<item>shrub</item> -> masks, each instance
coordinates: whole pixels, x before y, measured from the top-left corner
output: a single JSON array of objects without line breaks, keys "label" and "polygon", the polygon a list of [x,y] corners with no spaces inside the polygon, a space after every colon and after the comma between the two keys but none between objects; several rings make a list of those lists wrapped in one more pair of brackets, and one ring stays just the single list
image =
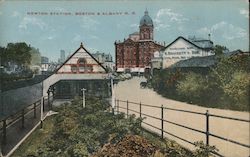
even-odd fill
[{"label": "shrub", "polygon": [[185,79],[181,81],[178,82],[177,87],[177,91],[180,96],[191,102],[193,101],[193,102],[197,103],[201,102],[201,98],[205,97],[205,94],[208,89],[208,83],[206,79],[202,75],[194,73],[188,73],[185,77]]},{"label": "shrub", "polygon": [[249,83],[250,78],[250,74],[246,72],[238,71],[240,72],[235,72],[232,76],[232,78],[229,83],[223,86],[223,87],[225,94],[226,94],[233,99],[234,108],[242,110],[249,110],[249,104],[248,106],[249,97],[249,93],[250,81]]}]

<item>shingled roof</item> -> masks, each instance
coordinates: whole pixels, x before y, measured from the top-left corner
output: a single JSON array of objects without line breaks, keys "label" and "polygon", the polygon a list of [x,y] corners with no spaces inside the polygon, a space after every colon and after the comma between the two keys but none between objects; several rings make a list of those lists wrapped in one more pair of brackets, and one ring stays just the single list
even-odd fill
[{"label": "shingled roof", "polygon": [[[214,66],[217,62],[219,60],[215,59],[218,57],[216,55],[212,55],[210,56],[198,57],[194,57],[186,60],[182,60],[172,65],[171,68],[175,68],[180,67],[178,68],[191,67],[209,67]],[[240,50],[234,50],[236,51],[227,52],[229,53],[224,53],[224,56],[227,57],[233,56],[236,55],[250,55],[250,53],[248,52],[244,52]]]},{"label": "shingled roof", "polygon": [[210,56],[198,57],[194,57],[186,60],[182,60],[172,65],[171,68],[182,67],[209,67],[213,66],[217,63],[216,56],[214,55]]}]

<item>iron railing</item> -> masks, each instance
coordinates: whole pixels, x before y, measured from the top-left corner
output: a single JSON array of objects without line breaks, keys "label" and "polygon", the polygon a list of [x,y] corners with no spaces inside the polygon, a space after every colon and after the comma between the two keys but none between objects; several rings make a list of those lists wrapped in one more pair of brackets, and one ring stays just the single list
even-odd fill
[{"label": "iron railing", "polygon": [[[40,112],[40,109],[37,107],[41,105],[41,100],[38,100],[28,106],[24,106],[24,107],[13,114],[10,115],[4,119],[1,120],[2,124],[0,127],[0,135],[1,135],[0,139],[2,139],[1,143],[5,145],[7,142],[7,128],[11,126],[12,125],[16,125],[14,124],[20,120],[21,120],[21,128],[24,128],[25,122],[25,116],[29,114],[33,111],[33,117],[36,118],[37,118],[37,111]],[[49,100],[47,95],[46,97],[43,97],[43,111],[45,111],[45,104],[47,104],[49,109],[52,109],[52,106],[50,102],[51,98],[53,99],[53,96],[50,96]],[[48,101],[47,102],[47,103],[44,102]]]},{"label": "iron railing", "polygon": [[[180,127],[197,132],[198,132],[205,135],[206,143],[207,146],[209,146],[209,142],[210,136],[229,142],[246,148],[246,149],[250,149],[250,145],[246,144],[224,137],[214,134],[209,131],[209,121],[210,117],[214,117],[219,118],[231,120],[242,122],[250,123],[250,120],[243,119],[230,117],[219,115],[214,114],[210,114],[208,110],[207,109],[206,113],[191,111],[187,110],[164,107],[163,105],[159,106],[157,106],[146,104],[139,103],[135,102],[131,102],[127,100],[122,100],[116,99],[115,102],[115,108],[118,113],[121,111],[118,109],[124,109],[128,118],[129,114],[129,111],[139,114],[139,115],[141,119],[143,115],[144,116],[159,120],[161,121],[161,128],[157,127],[152,124],[142,121],[142,123],[147,125],[160,131],[161,131],[160,135],[163,140],[164,136],[164,132],[165,133],[178,139],[193,145],[195,145],[195,143],[176,135],[166,130],[164,130],[164,122]],[[204,116],[205,116],[205,120],[206,128],[205,130],[201,130],[197,129],[181,124],[168,120],[165,118],[164,120],[164,110],[170,110],[179,112],[183,112],[193,114]],[[154,108],[156,108],[160,110],[160,118],[142,112],[142,107],[144,106]],[[129,104],[139,105],[139,111],[134,110],[129,108]],[[121,102],[126,103],[126,107],[122,107],[118,104]],[[210,152],[212,153],[218,156],[224,157],[223,156],[223,155],[216,152]]]}]

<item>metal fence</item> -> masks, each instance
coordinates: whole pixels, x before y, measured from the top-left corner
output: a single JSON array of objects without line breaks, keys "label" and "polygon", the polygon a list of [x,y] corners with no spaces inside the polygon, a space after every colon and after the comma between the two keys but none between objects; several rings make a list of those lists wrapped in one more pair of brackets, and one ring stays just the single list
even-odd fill
[{"label": "metal fence", "polygon": [[27,107],[31,104],[41,99],[42,95],[42,84],[41,82],[33,85],[15,89],[7,91],[1,92],[0,95],[0,120],[5,119],[10,116]]},{"label": "metal fence", "polygon": [[[9,126],[15,125],[16,122],[21,121],[21,128],[24,129],[25,123],[25,116],[32,113],[33,111],[33,118],[39,118],[40,120],[40,117],[37,117],[37,113],[41,111],[40,106],[41,108],[41,99],[39,100],[34,102],[30,104],[23,106],[24,107],[20,109],[8,116],[1,120],[0,131],[1,138],[0,136],[1,141],[0,141],[4,146],[7,142],[7,130]],[[45,96],[44,98],[43,96],[43,111],[46,111],[52,109],[52,104],[51,102],[53,98],[53,96],[47,97],[49,96]]]},{"label": "metal fence", "polygon": [[[119,109],[124,109],[126,113],[126,114],[128,118],[129,112],[130,111],[139,114],[139,115],[141,119],[143,115],[144,116],[159,120],[161,123],[161,128],[157,127],[152,124],[143,121],[141,122],[151,127],[160,131],[161,131],[160,135],[163,140],[164,136],[164,132],[165,133],[178,139],[193,145],[195,145],[195,143],[181,137],[164,129],[164,122],[180,127],[196,132],[198,132],[204,134],[206,141],[206,145],[209,146],[209,140],[210,136],[213,137],[241,146],[247,149],[250,149],[250,145],[244,144],[240,142],[217,135],[209,131],[209,117],[213,117],[225,119],[232,120],[245,123],[250,123],[250,120],[241,119],[237,118],[229,117],[220,115],[210,114],[208,110],[207,109],[206,113],[191,111],[187,110],[177,109],[161,106],[156,106],[145,104],[135,102],[131,102],[127,100],[122,100],[116,99],[115,102],[115,108],[118,113],[120,112]],[[182,124],[176,123],[172,121],[167,120],[166,116],[164,116],[164,110],[170,110],[179,112],[183,112],[191,114],[202,115],[200,116],[205,116],[205,130],[199,130]],[[144,106],[159,109],[161,114],[161,118],[150,115],[142,112],[142,107]],[[130,103],[131,104],[140,106],[139,107],[139,111],[134,110],[129,108]],[[122,107],[118,104],[121,102],[126,103],[126,107]],[[218,156],[224,157],[223,156],[223,155],[216,152],[210,152],[212,153]]]}]

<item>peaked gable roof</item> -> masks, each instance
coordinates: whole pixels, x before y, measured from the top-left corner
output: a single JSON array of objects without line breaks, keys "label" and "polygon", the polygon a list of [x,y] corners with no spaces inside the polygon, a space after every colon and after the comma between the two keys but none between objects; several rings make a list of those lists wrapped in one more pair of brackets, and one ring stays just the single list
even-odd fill
[{"label": "peaked gable roof", "polygon": [[187,42],[196,47],[200,49],[205,49],[197,45],[185,38],[181,36],[180,36],[177,38],[172,42],[166,46],[163,50],[165,50],[173,44],[180,39],[182,39]]},{"label": "peaked gable roof", "polygon": [[83,46],[82,41],[81,44],[79,48],[69,57],[64,61],[64,63],[59,66],[55,71],[56,74],[60,69],[61,68],[76,54],[81,48],[93,59],[99,64],[97,65],[100,65],[105,71],[106,73],[107,71],[107,69],[94,57],[93,56],[93,55],[86,50]]}]

